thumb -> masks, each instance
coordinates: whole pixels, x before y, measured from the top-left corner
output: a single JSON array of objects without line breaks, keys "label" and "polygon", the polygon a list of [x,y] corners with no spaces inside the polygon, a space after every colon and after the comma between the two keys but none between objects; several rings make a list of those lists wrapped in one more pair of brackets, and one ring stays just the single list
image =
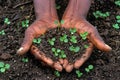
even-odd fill
[{"label": "thumb", "polygon": [[32,44],[32,40],[34,39],[34,33],[35,33],[33,29],[28,28],[25,32],[25,37],[21,46],[17,51],[17,54],[22,55],[26,53],[29,49]]},{"label": "thumb", "polygon": [[109,45],[105,44],[101,37],[100,36],[96,30],[95,32],[90,34],[89,39],[97,48],[103,51],[108,52],[112,50],[112,49]]}]

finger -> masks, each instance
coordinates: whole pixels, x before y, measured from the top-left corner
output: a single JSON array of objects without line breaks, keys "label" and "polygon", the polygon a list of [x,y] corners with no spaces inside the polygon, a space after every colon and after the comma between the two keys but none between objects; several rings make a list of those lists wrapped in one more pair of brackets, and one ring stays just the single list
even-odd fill
[{"label": "finger", "polygon": [[79,59],[75,61],[74,65],[75,66],[73,67],[77,69],[82,66],[85,61],[89,58],[92,52],[93,48],[93,44],[91,42],[89,45],[89,48],[87,48],[85,53],[80,57],[82,58],[79,58]]},{"label": "finger", "polygon": [[63,62],[63,68],[65,68],[68,64],[68,60],[66,59],[64,59]]},{"label": "finger", "polygon": [[66,72],[71,72],[73,69],[73,64],[68,64],[65,68]]},{"label": "finger", "polygon": [[60,64],[63,65],[63,59],[59,59]]},{"label": "finger", "polygon": [[25,31],[25,37],[22,44],[20,48],[18,49],[17,54],[21,55],[27,52],[32,44],[32,41],[34,38],[35,31],[33,29],[29,28]]},{"label": "finger", "polygon": [[107,52],[112,50],[112,48],[106,44],[104,42],[98,33],[96,29],[94,32],[89,35],[89,37],[88,37],[91,42],[99,49],[103,51]]},{"label": "finger", "polygon": [[34,55],[36,59],[43,61],[45,63],[50,66],[53,66],[54,63],[53,60],[45,56],[46,55],[42,52],[36,47],[32,45],[30,51],[32,52],[30,53]]},{"label": "finger", "polygon": [[53,68],[57,70],[58,71],[62,71],[63,69],[63,68],[59,61],[58,61],[53,64]]}]

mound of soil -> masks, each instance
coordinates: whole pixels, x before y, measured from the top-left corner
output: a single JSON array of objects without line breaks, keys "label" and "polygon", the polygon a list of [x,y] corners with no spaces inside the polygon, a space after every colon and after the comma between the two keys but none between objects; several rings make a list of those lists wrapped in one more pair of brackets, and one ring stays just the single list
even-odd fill
[{"label": "mound of soil", "polygon": [[[88,48],[89,44],[87,40],[83,40],[80,36],[80,34],[76,33],[72,34],[71,35],[70,30],[67,30],[63,28],[59,28],[59,27],[57,28],[48,30],[47,32],[40,37],[39,37],[41,40],[41,42],[39,46],[38,44],[35,46],[39,47],[40,50],[46,54],[46,56],[47,56],[54,60],[55,61],[59,59],[59,56],[55,56],[54,51],[53,53],[52,48],[61,49],[59,50],[64,51],[65,55],[66,55],[66,57],[70,63],[72,63],[79,58],[80,58],[83,53],[85,53],[86,47],[85,48],[85,44]],[[67,35],[67,38],[65,38],[69,41],[67,42],[61,42],[60,39],[62,36],[66,35]],[[80,48],[77,50],[77,52],[71,51],[70,48],[71,46]],[[49,40],[53,39],[51,38],[55,38],[54,45],[50,45]],[[75,38],[76,42],[75,43],[71,41],[74,41],[70,38],[73,36],[77,37]],[[60,54],[59,52],[58,54]]]}]

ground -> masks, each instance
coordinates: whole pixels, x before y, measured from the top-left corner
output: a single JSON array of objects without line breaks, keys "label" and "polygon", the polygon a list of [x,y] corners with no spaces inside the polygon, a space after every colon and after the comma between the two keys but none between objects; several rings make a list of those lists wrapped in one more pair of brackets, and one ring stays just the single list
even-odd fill
[{"label": "ground", "polygon": [[[120,15],[120,8],[114,4],[114,0],[98,0],[92,1],[92,4],[87,18],[90,23],[94,25],[98,30],[103,39],[106,43],[112,47],[112,51],[108,53],[102,52],[95,48],[90,58],[79,70],[83,72],[83,76],[81,78],[77,78],[77,77],[74,70],[70,73],[66,73],[65,71],[61,72],[61,76],[60,77],[56,77],[54,74],[54,70],[50,68],[42,66],[42,65],[39,61],[35,59],[33,55],[30,54],[30,52],[22,56],[20,56],[16,55],[16,52],[20,45],[24,37],[24,33],[27,28],[26,27],[22,27],[21,22],[27,19],[30,20],[30,24],[35,20],[34,9],[32,0],[0,0],[0,31],[3,30],[5,31],[5,35],[0,35],[0,61],[6,63],[11,64],[10,69],[3,73],[0,73],[0,80],[120,80],[120,33],[119,28],[118,30],[113,28],[112,26],[115,22],[116,24],[116,15]],[[107,12],[106,11],[110,12],[110,16],[109,16],[106,18],[100,18],[96,19],[93,15],[93,12],[97,11],[98,10],[99,10],[103,12]],[[63,13],[68,2],[68,0],[64,0],[64,2],[59,0],[56,1],[59,6],[60,3],[61,7],[59,11],[58,9],[59,16],[61,17]],[[84,70],[85,67],[89,65],[90,64],[94,65],[94,69],[89,73],[86,73]],[[8,17],[11,23],[8,25],[4,24],[4,19]],[[28,58],[28,62],[24,62],[21,60],[25,57],[26,58]]]}]

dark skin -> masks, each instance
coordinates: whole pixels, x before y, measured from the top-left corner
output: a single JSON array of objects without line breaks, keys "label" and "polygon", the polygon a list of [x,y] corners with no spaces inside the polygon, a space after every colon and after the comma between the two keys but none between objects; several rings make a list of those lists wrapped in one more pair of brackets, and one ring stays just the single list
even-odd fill
[{"label": "dark skin", "polygon": [[90,46],[86,50],[86,51],[82,56],[82,57],[77,60],[73,63],[69,63],[67,59],[59,59],[58,61],[54,61],[48,57],[46,57],[45,53],[44,53],[38,49],[38,48],[33,45],[32,44],[32,40],[37,37],[43,34],[48,30],[52,28],[55,28],[59,25],[55,25],[54,22],[56,20],[58,20],[59,21],[55,7],[55,0],[32,0],[34,1],[34,5],[36,17],[36,21],[25,31],[25,37],[22,44],[21,45],[20,49],[16,52],[21,55],[25,54],[30,48],[32,54],[38,59],[46,64],[51,67],[59,71],[62,71],[64,68],[67,72],[71,72],[73,68],[77,68],[76,69],[80,68],[83,64],[90,56],[93,50],[94,46],[101,50],[106,52],[111,51],[111,47],[110,47],[106,44],[104,42],[100,36],[96,28],[87,21],[86,18],[87,14],[91,4],[91,1],[89,0],[70,0],[67,8],[63,16],[62,20],[64,20],[64,24],[61,24],[61,27],[63,27],[67,29],[72,28],[76,28],[78,33],[88,32],[90,34],[87,37],[87,38],[89,41]]}]

